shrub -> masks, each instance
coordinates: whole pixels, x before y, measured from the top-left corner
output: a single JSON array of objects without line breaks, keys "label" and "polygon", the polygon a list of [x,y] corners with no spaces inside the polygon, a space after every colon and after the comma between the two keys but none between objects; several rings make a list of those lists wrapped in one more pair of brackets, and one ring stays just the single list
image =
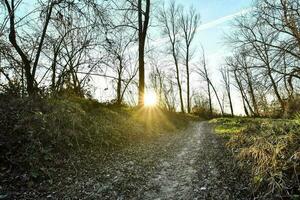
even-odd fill
[{"label": "shrub", "polygon": [[300,95],[296,95],[295,97],[290,99],[287,105],[287,111],[286,113],[287,117],[292,117],[298,113],[300,113]]}]

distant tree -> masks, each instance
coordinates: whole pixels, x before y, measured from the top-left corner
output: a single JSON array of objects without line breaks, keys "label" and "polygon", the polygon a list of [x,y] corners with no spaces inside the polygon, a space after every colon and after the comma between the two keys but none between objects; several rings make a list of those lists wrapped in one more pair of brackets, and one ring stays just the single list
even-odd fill
[{"label": "distant tree", "polygon": [[216,89],[211,80],[208,73],[206,59],[204,49],[202,48],[202,62],[200,66],[196,70],[197,74],[199,75],[206,81],[208,90],[209,102],[210,111],[212,114],[212,106],[211,89],[212,89],[215,95],[219,106],[222,114],[223,115],[225,114],[224,111],[222,104]]},{"label": "distant tree", "polygon": [[[124,95],[128,86],[135,76],[136,76],[137,70],[135,69],[132,71],[128,68],[135,68],[132,57],[130,51],[131,46],[135,41],[135,31],[128,30],[128,27],[116,27],[118,28],[113,27],[113,29],[106,32],[105,41],[102,46],[105,50],[105,57],[103,63],[113,71],[116,75],[115,82],[116,80],[116,95],[117,93],[116,102],[118,104],[122,104]],[[124,74],[127,73],[127,76]]]},{"label": "distant tree", "polygon": [[231,114],[233,116],[234,116],[233,105],[232,101],[231,88],[231,83],[229,69],[225,67],[222,67],[220,70],[222,77],[225,88],[229,103]]}]

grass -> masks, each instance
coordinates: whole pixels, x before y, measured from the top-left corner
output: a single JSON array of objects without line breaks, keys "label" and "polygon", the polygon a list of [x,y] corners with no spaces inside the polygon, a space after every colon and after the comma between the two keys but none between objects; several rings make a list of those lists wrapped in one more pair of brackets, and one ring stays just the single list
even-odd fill
[{"label": "grass", "polygon": [[282,119],[265,119],[261,118],[257,119],[249,118],[220,118],[218,119],[211,120],[211,123],[215,125],[215,132],[219,135],[228,139],[227,145],[234,153],[240,165],[251,169],[253,188],[255,192],[263,192],[265,196],[272,195],[282,195],[283,197],[294,198],[299,198],[300,188],[299,177],[300,173],[300,126],[299,119],[290,120]]}]

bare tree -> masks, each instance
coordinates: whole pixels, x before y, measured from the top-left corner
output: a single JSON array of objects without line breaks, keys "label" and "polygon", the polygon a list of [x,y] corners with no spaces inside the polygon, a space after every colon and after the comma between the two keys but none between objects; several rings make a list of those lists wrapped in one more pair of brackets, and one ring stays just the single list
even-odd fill
[{"label": "bare tree", "polygon": [[211,92],[211,88],[210,83],[209,76],[207,68],[206,58],[205,53],[203,46],[201,46],[202,50],[202,61],[203,71],[201,70],[197,72],[201,74],[202,74],[202,75],[206,82],[207,88],[208,98],[210,114],[211,115],[213,114],[212,99]]},{"label": "bare tree", "polygon": [[[135,32],[129,31],[127,27],[120,27],[111,29],[114,31],[107,31],[105,41],[103,45],[106,52],[105,56],[103,63],[116,73],[116,95],[117,93],[116,102],[118,104],[122,104],[124,94],[126,90],[127,86],[136,75],[136,71],[134,68],[134,73],[130,73],[130,67],[133,67],[132,59],[130,55],[131,54],[130,49],[132,43],[135,42]],[[125,81],[125,72],[128,72],[128,78],[129,82]],[[122,85],[124,81],[124,86]]]},{"label": "bare tree", "polygon": [[[264,25],[252,20],[248,20],[241,18],[243,19],[238,20],[238,25],[240,33],[238,37],[240,42],[243,43],[244,48],[249,48],[249,54],[247,55],[253,57],[256,61],[256,67],[253,67],[257,70],[259,70],[266,74],[269,79],[270,86],[272,87],[274,92],[277,99],[280,104],[282,112],[286,111],[285,110],[285,103],[279,91],[276,76],[280,79],[282,75],[273,72],[282,71],[278,69],[281,64],[281,59],[279,58],[282,52],[278,52],[277,49],[272,48],[271,45],[277,42],[279,35],[279,33],[275,31],[270,29]],[[257,40],[262,41],[257,43]]]},{"label": "bare tree", "polygon": [[202,64],[202,66],[197,68],[196,72],[207,82],[207,84],[209,99],[210,111],[212,114],[212,106],[211,89],[212,89],[215,95],[220,108],[220,110],[223,116],[225,114],[224,111],[222,104],[216,89],[211,80],[208,73],[206,61],[204,50],[205,49],[202,49],[203,53]]},{"label": "bare tree", "polygon": [[184,43],[185,63],[186,69],[187,83],[186,81],[187,87],[187,110],[189,114],[191,111],[190,83],[190,61],[192,58],[193,53],[191,49],[191,45],[194,39],[200,20],[200,15],[196,13],[195,9],[191,8],[188,12],[181,10],[180,15],[180,27],[183,33]]},{"label": "bare tree", "polygon": [[175,3],[175,1],[171,1],[167,8],[163,7],[160,11],[159,16],[159,20],[163,29],[163,36],[169,37],[168,38],[170,45],[170,49],[174,62],[176,73],[176,79],[178,88],[180,103],[181,112],[185,112],[184,108],[183,97],[182,87],[180,78],[179,57],[180,40],[179,29],[179,11],[180,7],[178,7]]},{"label": "bare tree", "polygon": [[[22,16],[22,11],[16,8],[23,2],[21,1],[16,2],[14,0],[10,1],[3,1],[3,5],[8,13],[8,17],[9,25],[4,24],[1,28],[4,34],[8,33],[9,42],[13,47],[11,52],[7,52],[6,57],[17,54],[14,59],[19,64],[14,66],[21,69],[19,74],[22,84],[22,88],[26,87],[27,93],[31,95],[35,94],[39,91],[44,90],[49,84],[53,93],[59,91],[57,90],[67,83],[72,85],[74,90],[80,90],[87,81],[88,73],[82,81],[77,74],[85,70],[89,70],[97,65],[95,61],[97,58],[90,56],[96,48],[100,33],[96,34],[96,29],[102,27],[103,24],[96,22],[101,20],[102,14],[101,5],[89,1],[73,2],[61,0],[56,0],[40,1]],[[41,18],[34,18],[32,14],[37,14]]]},{"label": "bare tree", "polygon": [[13,47],[21,58],[24,68],[26,81],[27,89],[28,94],[31,95],[35,94],[37,89],[36,86],[36,82],[35,77],[37,68],[39,61],[40,56],[44,42],[46,34],[51,17],[52,12],[54,7],[60,3],[62,2],[60,1],[49,1],[47,7],[46,5],[45,14],[45,19],[41,34],[40,35],[38,43],[34,58],[33,60],[26,52],[25,49],[20,46],[18,40],[19,35],[18,34],[17,35],[15,18],[17,9],[15,1],[13,0],[9,3],[8,0],[4,0],[4,2],[9,18],[9,40]]},{"label": "bare tree", "polygon": [[[234,58],[227,58],[226,61],[227,64],[233,74],[236,85],[235,86],[239,91],[241,95],[245,114],[248,116],[253,115],[255,115],[247,96],[246,91],[244,87],[241,79],[242,75],[238,65],[236,65],[236,62],[232,59]],[[250,110],[250,114],[249,112]]]}]

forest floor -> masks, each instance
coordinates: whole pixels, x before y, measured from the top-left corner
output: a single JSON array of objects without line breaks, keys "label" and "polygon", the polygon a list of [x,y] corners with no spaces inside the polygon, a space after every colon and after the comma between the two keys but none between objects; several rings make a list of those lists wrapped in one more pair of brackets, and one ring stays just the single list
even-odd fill
[{"label": "forest floor", "polygon": [[153,140],[144,142],[130,146],[117,152],[107,154],[102,157],[94,157],[91,155],[91,162],[78,163],[74,163],[73,169],[67,169],[63,172],[52,179],[52,184],[46,183],[42,183],[37,187],[31,190],[18,195],[18,199],[131,199],[221,199],[251,199],[251,195],[248,180],[245,174],[241,172],[235,164],[230,152],[224,147],[224,141],[213,133],[211,125],[207,122],[190,122],[191,124],[187,129],[179,131],[179,133],[163,134]]}]

